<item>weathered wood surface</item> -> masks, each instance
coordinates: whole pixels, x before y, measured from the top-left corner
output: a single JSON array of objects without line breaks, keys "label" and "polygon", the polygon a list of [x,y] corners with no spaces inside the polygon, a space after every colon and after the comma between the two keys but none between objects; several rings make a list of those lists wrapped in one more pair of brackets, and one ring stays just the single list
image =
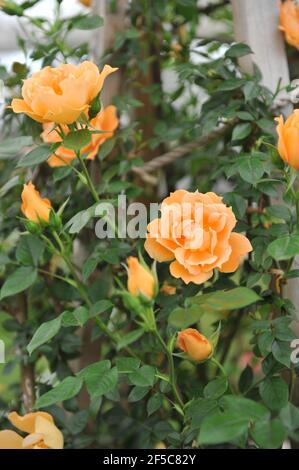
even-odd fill
[{"label": "weathered wood surface", "polygon": [[[247,43],[255,54],[248,55],[240,59],[240,65],[245,72],[252,73],[254,69],[253,64],[255,63],[261,71],[263,76],[263,84],[274,92],[280,79],[283,86],[289,84],[289,72],[283,36],[278,28],[279,22],[279,0],[232,0],[234,23],[235,37],[237,41]],[[283,91],[280,95],[281,104],[287,104],[286,111],[290,110],[288,103],[288,95]],[[286,103],[283,102],[286,98]]]},{"label": "weathered wood surface", "polygon": [[[232,0],[234,21],[235,37],[237,41],[246,43],[250,46],[254,53],[245,57],[240,60],[240,64],[243,70],[252,74],[254,62],[259,68],[263,76],[263,84],[272,91],[276,90],[279,79],[283,85],[288,85],[290,81],[289,72],[283,36],[278,28],[279,20],[279,0]],[[285,294],[293,303],[296,309],[298,320],[299,318],[299,281],[296,279],[289,281],[285,289]],[[281,110],[286,116],[290,114],[292,110],[292,106],[286,92],[282,92],[276,104],[281,106]],[[294,268],[299,269],[299,256],[294,261]],[[293,327],[299,335],[299,327],[298,323]]]}]

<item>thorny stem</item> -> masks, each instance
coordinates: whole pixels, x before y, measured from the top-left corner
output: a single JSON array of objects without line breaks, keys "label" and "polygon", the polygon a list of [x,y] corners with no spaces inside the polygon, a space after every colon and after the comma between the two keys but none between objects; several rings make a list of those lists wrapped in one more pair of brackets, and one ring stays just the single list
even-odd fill
[{"label": "thorny stem", "polygon": [[181,413],[183,416],[184,412],[184,404],[182,400],[176,384],[176,377],[174,365],[173,356],[157,329],[156,326],[154,331],[153,329],[153,332],[158,341],[165,352],[167,357],[169,369],[169,378],[173,393],[177,403],[177,408]]},{"label": "thorny stem", "polygon": [[[93,304],[89,297],[86,287],[82,282],[77,273],[76,268],[73,263],[69,255],[66,251],[58,233],[54,230],[52,233],[59,247],[59,251],[54,247],[52,243],[47,237],[43,236],[51,246],[52,250],[55,250],[56,254],[62,257],[62,258],[68,267],[71,274],[75,282],[75,285],[82,299],[86,302],[87,306],[91,309]],[[101,331],[112,340],[114,344],[118,344],[120,339],[119,335],[112,332],[99,317],[94,317],[93,319],[98,326]],[[138,356],[133,352],[129,346],[124,349],[133,357],[138,358]],[[61,276],[61,280],[67,281],[68,280],[62,277]]]},{"label": "thorny stem", "polygon": [[77,156],[80,162],[81,167],[87,182],[87,184],[93,197],[95,201],[95,202],[99,203],[100,201],[100,199],[92,181],[84,160],[84,158],[82,157],[80,152],[77,152]]}]

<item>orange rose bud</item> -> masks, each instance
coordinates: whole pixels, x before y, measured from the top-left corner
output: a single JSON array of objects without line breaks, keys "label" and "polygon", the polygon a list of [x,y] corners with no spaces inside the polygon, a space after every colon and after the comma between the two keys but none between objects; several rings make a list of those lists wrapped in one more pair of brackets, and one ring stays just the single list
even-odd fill
[{"label": "orange rose bud", "polygon": [[280,21],[279,28],[285,35],[286,41],[291,45],[298,49],[299,49],[299,5],[293,0],[287,0],[280,3]]},{"label": "orange rose bud", "polygon": [[35,188],[35,187],[31,181],[27,184],[24,184],[24,188],[21,195],[22,201],[21,209],[26,218],[36,223],[43,221],[48,223],[49,221],[50,212],[52,207],[51,202],[47,199],[41,197],[39,192]]},{"label": "orange rose bud", "polygon": [[[103,131],[103,133],[96,134],[92,134],[91,141],[87,146],[81,149],[81,154],[87,154],[86,159],[93,161],[100,147],[105,141],[113,136],[115,130],[117,129],[119,122],[117,115],[117,107],[110,105],[98,113],[97,116],[90,121],[90,131],[94,130]],[[62,146],[55,150],[55,154],[51,155],[47,162],[52,167],[58,167],[67,165],[77,157],[75,151],[68,149]],[[61,138],[54,128],[54,123],[44,123],[43,126],[44,132],[40,135],[45,143],[56,143],[61,141]],[[63,125],[64,134],[68,134],[69,130],[68,127]]]},{"label": "orange rose bud", "polygon": [[68,64],[62,64],[55,68],[47,66],[24,81],[22,89],[22,95],[23,99],[13,99],[11,105],[12,110],[16,113],[24,113],[36,121],[41,123],[54,122],[60,124],[70,124],[77,120],[81,114],[87,112],[92,101],[99,93],[103,87],[106,77],[118,69],[105,65],[101,73],[93,62],[85,61],[78,65]]},{"label": "orange rose bud", "polygon": [[283,161],[289,165],[299,171],[299,148],[298,144],[299,140],[299,110],[295,109],[285,122],[282,115],[275,119],[278,123],[276,130],[278,135],[278,152]]},{"label": "orange rose bud", "polygon": [[130,257],[127,259],[128,267],[128,279],[127,286],[128,290],[132,295],[137,296],[140,294],[151,299],[155,296],[155,288],[156,282],[154,277],[152,273],[140,264],[139,260],[135,257]]},{"label": "orange rose bud", "polygon": [[178,333],[177,346],[189,356],[192,360],[199,362],[203,361],[209,358],[212,353],[213,349],[211,344],[206,337],[200,333],[195,329],[189,328]]}]

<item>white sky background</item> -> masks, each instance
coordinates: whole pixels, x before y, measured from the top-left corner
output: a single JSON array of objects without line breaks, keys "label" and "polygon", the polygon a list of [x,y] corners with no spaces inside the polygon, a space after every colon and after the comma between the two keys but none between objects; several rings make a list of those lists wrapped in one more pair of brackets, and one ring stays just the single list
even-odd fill
[{"label": "white sky background", "polygon": [[[14,61],[24,62],[24,57],[22,52],[18,51],[17,38],[19,31],[20,33],[19,20],[17,17],[9,16],[2,12],[0,12],[0,64],[5,65],[10,67]],[[38,16],[45,17],[49,19],[53,18],[54,14],[54,9],[56,2],[55,0],[43,0],[27,11],[28,16]],[[80,4],[78,0],[64,0],[62,3],[61,8],[63,15],[67,17],[82,12],[88,12],[88,10]],[[81,37],[83,41],[90,36],[89,32],[76,31],[76,34]],[[22,3],[23,0],[19,0],[15,3]]]}]

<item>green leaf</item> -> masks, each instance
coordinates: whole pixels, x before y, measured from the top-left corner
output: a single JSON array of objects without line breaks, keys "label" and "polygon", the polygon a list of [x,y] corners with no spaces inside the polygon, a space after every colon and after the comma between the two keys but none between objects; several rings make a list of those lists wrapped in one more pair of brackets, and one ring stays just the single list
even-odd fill
[{"label": "green leaf", "polygon": [[270,421],[269,419],[261,421],[256,422],[251,430],[251,435],[256,444],[262,449],[276,449],[281,447],[286,436],[286,432],[284,427],[281,421],[277,418]]},{"label": "green leaf", "polygon": [[62,316],[59,317],[47,322],[42,323],[35,332],[30,342],[27,347],[29,354],[31,355],[33,351],[43,344],[47,342],[55,336],[59,331],[61,327]]},{"label": "green leaf", "polygon": [[99,260],[93,257],[89,257],[84,263],[82,270],[82,272],[83,280],[86,281],[94,271],[96,268],[99,262]]},{"label": "green leaf", "polygon": [[242,219],[244,217],[248,203],[247,202],[243,197],[236,193],[232,192],[231,193],[227,193],[224,195],[224,199],[225,203],[231,206],[232,206],[233,211],[236,216],[238,219]]},{"label": "green leaf", "polygon": [[246,287],[238,287],[233,289],[224,291],[218,291],[208,294],[199,295],[186,299],[186,309],[179,308],[175,309],[169,316],[169,322],[179,328],[184,328],[198,322],[201,317],[204,313],[221,312],[243,308],[261,300],[259,296],[253,290]]},{"label": "green leaf", "polygon": [[291,217],[291,213],[288,207],[284,205],[274,204],[268,207],[267,208],[267,213],[271,216],[275,218],[281,219],[286,221],[290,221]]},{"label": "green leaf", "polygon": [[117,345],[117,349],[118,351],[124,348],[132,343],[136,341],[144,334],[144,330],[141,328],[130,332],[122,337],[121,338]]},{"label": "green leaf", "polygon": [[247,44],[243,43],[233,44],[227,51],[226,50],[225,57],[232,58],[238,58],[253,53],[251,49]]},{"label": "green leaf", "polygon": [[83,431],[86,426],[88,422],[89,415],[89,411],[87,410],[82,410],[77,413],[71,416],[67,423],[66,424],[68,431],[73,435],[77,435]]},{"label": "green leaf", "polygon": [[290,367],[291,359],[291,355],[292,351],[288,342],[275,340],[273,343],[272,348],[272,353],[275,359],[280,363],[284,365],[289,368]]},{"label": "green leaf", "polygon": [[210,399],[217,399],[223,395],[226,391],[228,387],[228,383],[226,378],[224,377],[218,377],[207,384],[204,389],[204,394],[205,398]]},{"label": "green leaf", "polygon": [[103,26],[104,22],[103,18],[97,15],[86,15],[75,19],[75,21],[73,21],[73,24],[74,28],[82,30],[89,30],[98,28]]},{"label": "green leaf", "polygon": [[71,234],[79,233],[88,223],[93,216],[94,218],[96,205],[94,205],[86,209],[79,212],[70,219],[65,226],[65,229],[68,229]]},{"label": "green leaf", "polygon": [[89,319],[89,312],[87,308],[83,306],[81,306],[72,311],[66,311],[61,315],[62,319],[62,323],[64,327],[79,326],[83,326]]},{"label": "green leaf", "polygon": [[251,156],[247,157],[243,157],[239,159],[238,166],[239,172],[242,179],[247,182],[254,185],[261,179],[264,173],[264,165],[261,159]]},{"label": "green leaf", "polygon": [[266,405],[273,411],[278,411],[287,404],[289,395],[288,388],[287,384],[279,377],[268,377],[261,383],[259,389],[261,397]]},{"label": "green leaf", "polygon": [[291,259],[299,253],[299,235],[292,235],[288,236],[285,236],[274,241],[268,246],[267,251],[271,257],[278,261]]},{"label": "green leaf", "polygon": [[271,135],[272,135],[275,129],[275,123],[273,119],[269,120],[269,119],[262,118],[257,121],[257,124],[261,130],[262,129],[265,132]]},{"label": "green leaf", "polygon": [[241,396],[231,395],[226,395],[221,398],[219,405],[223,408],[225,412],[229,412],[238,413],[249,420],[270,419],[270,413],[268,409],[262,404],[252,400],[246,398]]},{"label": "green leaf", "polygon": [[271,352],[272,345],[274,340],[274,336],[273,335],[272,330],[268,330],[263,332],[258,335],[258,345],[262,355],[266,355],[270,352]]},{"label": "green leaf", "polygon": [[25,290],[31,286],[35,281],[37,277],[37,271],[32,267],[21,267],[12,273],[6,280],[3,285],[1,289],[0,296],[0,300],[5,298],[19,293]]},{"label": "green leaf", "polygon": [[274,335],[276,339],[283,341],[289,342],[296,338],[296,337],[294,333],[291,329],[291,324],[293,320],[292,316],[283,316],[285,317],[280,317],[275,319],[272,321],[272,325],[273,335]]},{"label": "green leaf", "polygon": [[44,245],[38,237],[30,234],[31,235],[26,235],[21,237],[17,247],[16,254],[16,258],[21,264],[33,266],[37,266],[38,262],[42,255],[44,251]]},{"label": "green leaf", "polygon": [[72,398],[78,394],[81,388],[83,383],[81,379],[77,377],[67,377],[58,385],[51,390],[40,397],[37,401],[35,405],[35,409],[47,407],[49,406]]},{"label": "green leaf", "polygon": [[217,400],[212,400],[204,398],[197,398],[190,403],[187,408],[186,412],[186,416],[192,421],[191,423],[192,429],[199,429],[202,423],[203,419],[214,414],[218,413],[219,409]]},{"label": "green leaf", "polygon": [[290,403],[288,403],[280,412],[280,418],[285,427],[290,431],[296,431],[299,427],[299,410],[297,407]]},{"label": "green leaf", "polygon": [[35,166],[40,164],[47,160],[51,155],[53,152],[53,147],[46,144],[41,144],[41,145],[35,148],[28,153],[23,156],[19,161],[17,166],[23,168]]},{"label": "green leaf", "polygon": [[250,101],[256,98],[260,95],[260,87],[255,82],[251,81],[249,81],[244,85],[243,90],[245,101],[246,102]]},{"label": "green leaf", "polygon": [[73,150],[73,151],[78,152],[89,144],[91,141],[92,134],[91,133],[88,129],[79,129],[81,130],[73,131],[69,132],[63,141],[63,145],[65,148]]},{"label": "green leaf", "polygon": [[96,302],[92,307],[90,312],[90,316],[93,317],[94,317],[107,311],[111,309],[112,309],[113,305],[111,301],[109,300],[104,299]]},{"label": "green leaf", "polygon": [[153,386],[155,379],[155,372],[156,374],[155,368],[147,365],[145,365],[131,373],[129,376],[130,381],[133,385],[145,387],[146,386]]},{"label": "green leaf", "polygon": [[253,380],[253,372],[251,367],[247,365],[245,369],[242,372],[239,381],[239,388],[242,393],[246,393],[250,388],[252,386]]},{"label": "green leaf", "polygon": [[99,376],[111,368],[111,362],[108,360],[103,360],[89,365],[78,372],[77,376],[84,380],[84,381],[89,380],[91,384],[98,379]]},{"label": "green leaf", "polygon": [[243,140],[249,136],[252,130],[252,125],[249,123],[242,123],[237,125],[236,125],[233,130],[232,137],[232,141],[236,141]]},{"label": "green leaf", "polygon": [[139,401],[146,396],[150,389],[150,387],[136,386],[131,390],[131,391],[128,397],[128,401],[132,403],[134,402],[138,402]]},{"label": "green leaf", "polygon": [[230,79],[230,80],[223,81],[217,89],[217,92],[224,91],[231,91],[241,87],[243,84],[244,86],[244,80],[240,79]]},{"label": "green leaf", "polygon": [[85,382],[89,393],[92,400],[96,398],[100,397],[105,394],[114,389],[117,383],[118,379],[118,372],[116,367],[110,369],[111,364],[109,360],[104,360],[90,365],[85,368],[78,373],[78,377],[82,378]]},{"label": "green leaf", "polygon": [[2,160],[16,157],[22,148],[29,146],[31,146],[33,143],[32,137],[28,136],[22,136],[16,137],[18,136],[10,138],[9,138],[5,140],[0,143],[0,160]]},{"label": "green leaf", "polygon": [[91,380],[89,377],[85,378],[88,391],[92,400],[106,394],[111,391],[116,387],[118,380],[118,371],[116,367],[105,371],[100,375],[98,376],[96,380]]},{"label": "green leaf", "polygon": [[241,413],[222,413],[206,417],[202,423],[200,432],[199,437],[198,444],[207,444],[211,445],[230,442],[236,439],[242,435],[247,430],[249,422],[248,418],[239,414]]},{"label": "green leaf", "polygon": [[159,393],[157,393],[150,397],[150,398],[147,403],[147,411],[149,417],[151,415],[161,408],[163,401],[163,395]]},{"label": "green leaf", "polygon": [[140,364],[140,360],[138,359],[133,358],[129,357],[121,357],[116,359],[116,365],[119,373],[127,373],[127,374],[132,372],[139,368]]},{"label": "green leaf", "polygon": [[109,138],[101,145],[100,150],[98,156],[101,161],[105,159],[110,153],[113,149],[115,145],[116,141],[114,138]]}]

